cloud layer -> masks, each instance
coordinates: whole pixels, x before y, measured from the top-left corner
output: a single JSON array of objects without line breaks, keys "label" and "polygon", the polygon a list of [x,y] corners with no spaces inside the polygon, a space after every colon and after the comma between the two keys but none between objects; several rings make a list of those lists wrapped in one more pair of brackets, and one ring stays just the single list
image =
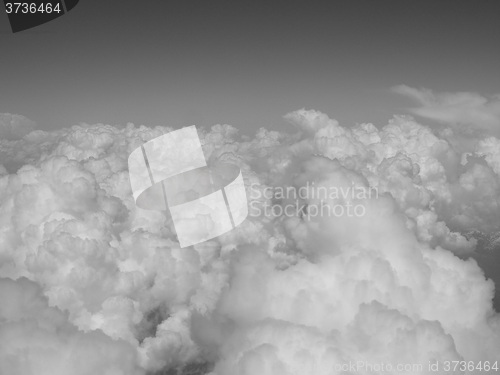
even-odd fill
[{"label": "cloud layer", "polygon": [[500,140],[489,134],[466,141],[455,127],[436,132],[409,117],[397,116],[380,129],[369,123],[347,128],[319,111],[301,109],[284,116],[294,127],[285,134],[261,128],[253,138],[240,137],[230,124],[198,130],[207,160],[233,163],[242,169],[249,197],[256,194],[261,204],[285,205],[290,201],[255,193],[272,187],[359,188],[376,188],[377,198],[328,197],[320,203],[329,207],[356,201],[364,207],[363,216],[309,215],[319,200],[311,195],[301,201],[310,209],[308,215],[252,215],[237,229],[218,238],[189,248],[180,249],[171,218],[166,212],[141,210],[134,205],[126,163],[130,152],[147,141],[173,130],[169,127],[82,125],[50,132],[33,131],[23,137],[0,139],[0,299],[9,302],[0,308],[0,372],[14,375],[45,374],[152,374],[169,369],[197,369],[214,374],[341,374],[340,365],[355,361],[396,364],[426,364],[440,360],[495,360],[500,348],[500,321],[492,306],[494,287],[473,259],[459,259],[474,252],[477,242],[470,233],[495,234],[499,217]]}]

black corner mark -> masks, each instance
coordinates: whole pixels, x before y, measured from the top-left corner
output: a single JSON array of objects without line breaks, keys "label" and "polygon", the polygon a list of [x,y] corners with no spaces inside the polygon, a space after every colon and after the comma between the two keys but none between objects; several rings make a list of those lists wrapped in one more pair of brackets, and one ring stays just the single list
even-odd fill
[{"label": "black corner mark", "polygon": [[72,9],[78,4],[79,0],[63,0],[63,3],[64,1],[66,7],[66,11],[70,11]]},{"label": "black corner mark", "polygon": [[12,31],[14,33],[29,29],[51,21],[62,16],[77,5],[79,0],[4,0],[5,10],[8,16]]}]

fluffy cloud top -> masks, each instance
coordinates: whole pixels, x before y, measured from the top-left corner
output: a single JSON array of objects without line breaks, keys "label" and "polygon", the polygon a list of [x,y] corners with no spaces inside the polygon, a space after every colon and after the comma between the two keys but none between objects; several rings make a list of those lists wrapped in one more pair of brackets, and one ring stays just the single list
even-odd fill
[{"label": "fluffy cloud top", "polygon": [[[0,140],[0,220],[0,301],[0,338],[0,370],[8,375],[45,374],[155,374],[176,369],[183,373],[240,374],[341,374],[341,366],[351,361],[398,364],[426,364],[440,360],[496,360],[500,346],[500,318],[492,306],[494,287],[473,259],[463,260],[456,255],[473,254],[477,242],[469,233],[494,234],[500,213],[500,206],[491,203],[500,193],[500,140],[490,135],[457,144],[457,130],[438,133],[408,117],[397,116],[381,129],[369,123],[348,128],[318,111],[301,109],[285,116],[300,132],[281,133],[260,129],[254,138],[240,138],[235,128],[225,124],[198,130],[207,160],[232,162],[242,169],[251,205],[283,208],[297,198],[268,196],[277,186],[298,189],[377,189],[376,197],[306,195],[298,198],[305,209],[297,214],[253,214],[237,229],[211,241],[180,250],[169,213],[137,209],[130,188],[127,161],[130,152],[147,141],[173,130],[169,127],[83,125],[51,132],[33,131],[21,139]],[[320,204],[329,209],[350,204],[362,205],[363,215],[311,215]],[[407,373],[426,373],[427,367]]]},{"label": "fluffy cloud top", "polygon": [[34,130],[36,126],[34,122],[25,117],[21,115],[6,113],[2,113],[0,116],[0,139],[12,140],[21,139],[25,135]]}]

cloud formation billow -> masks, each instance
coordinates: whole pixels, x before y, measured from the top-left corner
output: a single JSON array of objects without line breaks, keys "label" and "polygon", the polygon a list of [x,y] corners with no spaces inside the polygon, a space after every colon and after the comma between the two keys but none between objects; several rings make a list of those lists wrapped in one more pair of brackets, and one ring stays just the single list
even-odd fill
[{"label": "cloud formation billow", "polygon": [[[353,187],[376,188],[379,196],[360,200],[366,212],[361,216],[313,216],[307,220],[299,215],[251,216],[238,228],[215,239],[181,250],[171,217],[166,212],[142,210],[134,205],[126,162],[130,152],[145,142],[173,130],[169,127],[90,125],[84,124],[50,132],[36,131],[0,141],[0,299],[9,303],[0,306],[0,372],[13,375],[44,374],[153,374],[170,369],[195,369],[215,375],[236,374],[340,374],[339,366],[354,361],[399,364],[425,364],[421,373],[428,373],[428,361],[479,360],[495,362],[500,348],[500,318],[491,305],[495,287],[472,258],[462,259],[476,251],[477,240],[468,233],[495,233],[500,207],[494,203],[499,194],[500,166],[499,139],[490,134],[461,143],[457,128],[439,133],[407,116],[396,116],[380,129],[368,123],[346,128],[319,111],[301,109],[284,116],[293,127],[288,133],[260,129],[253,138],[239,136],[231,125],[218,125],[198,131],[207,161],[236,164],[242,171],[247,189],[264,189],[277,186]],[[322,204],[331,206],[351,200],[351,196],[324,198]],[[288,203],[262,194],[256,198],[274,204]],[[305,197],[305,205],[317,204],[318,197]]]}]

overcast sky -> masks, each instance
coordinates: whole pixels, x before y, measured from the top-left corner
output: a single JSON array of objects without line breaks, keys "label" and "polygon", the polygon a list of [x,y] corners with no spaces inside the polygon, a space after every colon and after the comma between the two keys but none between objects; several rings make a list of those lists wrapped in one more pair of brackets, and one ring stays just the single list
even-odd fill
[{"label": "overcast sky", "polygon": [[180,126],[228,123],[251,132],[261,126],[283,129],[283,114],[302,107],[324,111],[347,125],[367,121],[382,125],[395,113],[404,113],[410,101],[389,90],[392,86],[402,84],[442,91],[472,91],[487,95],[497,93],[500,86],[498,37],[500,30],[499,1],[332,1],[328,2],[282,1],[242,2],[224,1],[152,1],[148,2],[116,0],[96,1],[81,0],[78,6],[65,16],[31,30],[15,34],[10,32],[6,14],[0,15],[0,42],[2,47],[0,77],[0,112],[19,113],[35,121],[44,129],[72,125],[80,122],[122,124],[130,121],[139,124]]}]

